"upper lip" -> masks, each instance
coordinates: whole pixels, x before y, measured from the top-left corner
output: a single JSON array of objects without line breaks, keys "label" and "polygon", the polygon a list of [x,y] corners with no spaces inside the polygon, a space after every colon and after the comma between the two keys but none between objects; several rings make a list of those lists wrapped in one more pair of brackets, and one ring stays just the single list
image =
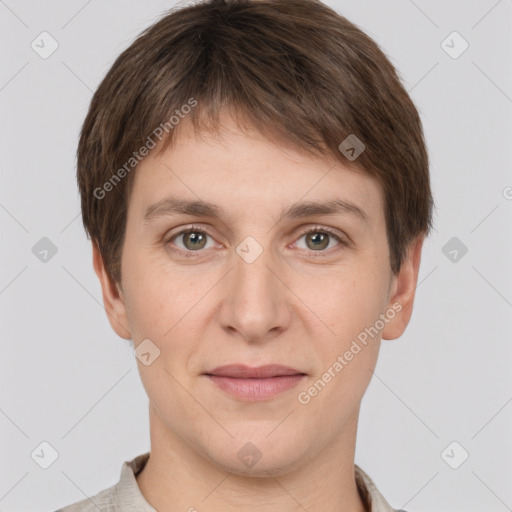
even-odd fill
[{"label": "upper lip", "polygon": [[231,364],[218,367],[210,371],[206,372],[206,375],[220,376],[238,378],[269,378],[279,376],[295,375],[304,373],[289,367],[277,364],[272,364],[256,367],[251,367],[239,364]]}]

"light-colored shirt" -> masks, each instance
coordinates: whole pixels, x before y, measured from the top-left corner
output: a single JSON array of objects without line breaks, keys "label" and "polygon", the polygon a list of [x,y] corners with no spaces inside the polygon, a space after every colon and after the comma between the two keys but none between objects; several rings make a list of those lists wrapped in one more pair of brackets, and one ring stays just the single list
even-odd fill
[{"label": "light-colored shirt", "polygon": [[[119,482],[111,487],[102,491],[96,495],[60,509],[57,512],[157,512],[144,498],[137,484],[136,477],[144,467],[149,457],[150,451],[136,457],[130,461],[125,461],[122,466]],[[393,509],[384,498],[368,475],[355,464],[355,473],[356,483],[363,502],[368,512],[407,512]]]}]

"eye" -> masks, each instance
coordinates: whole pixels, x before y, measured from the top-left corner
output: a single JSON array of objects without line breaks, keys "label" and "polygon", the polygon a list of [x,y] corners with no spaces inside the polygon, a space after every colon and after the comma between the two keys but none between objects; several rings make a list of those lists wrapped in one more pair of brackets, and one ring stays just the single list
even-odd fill
[{"label": "eye", "polygon": [[[208,240],[206,239],[211,236],[204,230],[196,226],[192,226],[175,234],[174,234],[166,240],[165,245],[169,245],[172,251],[188,256],[195,252],[199,252],[203,249],[207,249],[212,247],[216,244],[207,245]],[[180,247],[180,241],[182,245]]]},{"label": "eye", "polygon": [[[212,248],[216,246],[211,236],[203,229],[198,226],[189,226],[189,227],[170,236],[164,243],[173,252],[181,256],[190,257],[199,256],[202,250]],[[328,256],[334,251],[328,250],[335,246],[332,242],[337,241],[340,248],[349,245],[348,241],[328,228],[320,226],[315,226],[303,232],[298,240],[305,238],[305,247],[298,247],[304,249],[315,257]],[[208,237],[212,240],[208,246]]]},{"label": "eye", "polygon": [[325,250],[334,246],[330,242],[337,241],[340,246],[347,246],[348,242],[328,228],[316,226],[302,233],[302,234],[299,240],[305,237],[305,249],[315,253],[320,253],[314,255],[314,257],[330,255],[332,251]]}]

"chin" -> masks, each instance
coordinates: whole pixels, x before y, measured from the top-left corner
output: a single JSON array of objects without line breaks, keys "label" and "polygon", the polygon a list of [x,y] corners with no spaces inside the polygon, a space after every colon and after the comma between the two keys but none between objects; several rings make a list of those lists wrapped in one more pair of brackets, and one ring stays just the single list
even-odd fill
[{"label": "chin", "polygon": [[274,433],[267,435],[273,429],[262,429],[261,433],[252,432],[251,436],[245,435],[240,435],[220,443],[220,447],[210,445],[209,457],[215,464],[225,470],[237,475],[243,476],[262,477],[277,476],[288,473],[301,464],[301,460],[307,455],[300,450],[307,444],[291,437],[285,430],[278,435]]}]

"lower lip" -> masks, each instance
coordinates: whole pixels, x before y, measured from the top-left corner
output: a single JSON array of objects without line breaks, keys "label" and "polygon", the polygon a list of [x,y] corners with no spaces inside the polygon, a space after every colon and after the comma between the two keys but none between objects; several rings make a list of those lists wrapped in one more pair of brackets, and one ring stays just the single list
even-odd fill
[{"label": "lower lip", "polygon": [[278,376],[270,378],[237,378],[209,375],[207,375],[211,381],[221,389],[233,396],[244,400],[253,401],[264,400],[275,396],[280,393],[292,388],[296,386],[305,376],[304,374],[295,374],[297,375]]}]

